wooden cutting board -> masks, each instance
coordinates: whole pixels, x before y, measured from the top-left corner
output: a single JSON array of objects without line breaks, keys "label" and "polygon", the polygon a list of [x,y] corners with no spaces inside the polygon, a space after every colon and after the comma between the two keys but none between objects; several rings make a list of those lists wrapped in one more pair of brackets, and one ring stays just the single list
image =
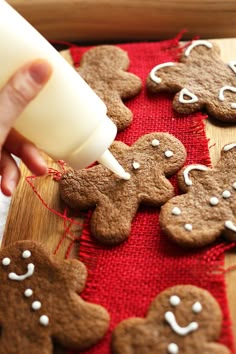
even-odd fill
[{"label": "wooden cutting board", "polygon": [[[56,246],[63,232],[64,228],[63,221],[57,216],[48,211],[45,207],[35,195],[29,185],[25,182],[24,177],[31,174],[24,166],[21,166],[22,178],[18,188],[12,200],[3,241],[4,246],[17,240],[30,239],[42,241],[51,252],[55,251]],[[213,166],[218,160],[220,155],[220,151],[223,145],[227,143],[236,141],[236,127],[215,125],[208,121],[206,122],[206,133],[210,140],[208,146],[212,146],[210,150]],[[61,202],[58,195],[58,186],[57,182],[53,182],[51,177],[37,179],[35,185],[45,201],[53,208],[57,210],[61,210]],[[236,338],[236,290],[235,286],[236,282],[236,268],[226,274],[227,283],[228,289],[227,288],[231,312],[234,324],[234,332]],[[236,58],[236,38],[234,39],[214,40],[221,47],[223,61],[228,62]],[[236,264],[236,250],[227,254],[225,267]],[[71,240],[66,238],[57,256],[64,258],[66,250]],[[69,51],[65,51],[61,54],[71,63]],[[79,233],[79,226],[74,226],[74,230]],[[53,166],[51,159],[50,166]],[[59,166],[53,165],[57,168]]]}]

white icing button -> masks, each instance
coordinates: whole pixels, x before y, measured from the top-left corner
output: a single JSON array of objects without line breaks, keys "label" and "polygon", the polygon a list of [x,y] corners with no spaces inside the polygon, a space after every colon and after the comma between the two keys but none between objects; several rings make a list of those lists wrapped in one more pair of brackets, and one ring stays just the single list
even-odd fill
[{"label": "white icing button", "polygon": [[202,306],[200,302],[195,302],[197,303],[194,303],[192,307],[192,311],[195,313],[200,313],[202,310]]},{"label": "white icing button", "polygon": [[48,316],[44,315],[40,316],[39,320],[40,324],[44,326],[48,326],[49,322],[49,320]]},{"label": "white icing button", "polygon": [[217,205],[219,203],[219,199],[216,197],[211,197],[210,200],[210,204],[213,206]]},{"label": "white icing button", "polygon": [[11,262],[10,258],[6,257],[4,259],[3,257],[2,264],[2,265],[7,266],[11,263]]},{"label": "white icing button", "polygon": [[232,186],[234,190],[235,189],[236,191],[236,182],[234,182]]},{"label": "white icing button", "polygon": [[35,310],[39,310],[41,307],[42,306],[40,302],[38,301],[34,301],[32,304],[32,309]]},{"label": "white icing button", "polygon": [[225,191],[224,190],[222,194],[223,198],[225,198],[226,199],[230,197],[231,195],[230,191],[226,190]]},{"label": "white icing button", "polygon": [[170,297],[170,304],[173,306],[178,306],[179,305],[181,301],[179,297],[175,295],[174,295]]},{"label": "white icing button", "polygon": [[184,227],[186,231],[192,231],[192,225],[190,224],[185,224]]},{"label": "white icing button", "polygon": [[137,162],[133,162],[133,167],[135,170],[140,168],[140,164]]},{"label": "white icing button", "polygon": [[177,345],[174,343],[170,343],[168,346],[168,353],[171,354],[177,354],[179,353],[179,349]]},{"label": "white icing button", "polygon": [[172,210],[172,214],[178,216],[182,213],[181,212],[180,208],[176,207],[175,206]]},{"label": "white icing button", "polygon": [[33,295],[33,291],[30,289],[26,289],[24,293],[25,297],[31,297]]},{"label": "white icing button", "polygon": [[153,139],[151,144],[154,148],[155,147],[159,146],[160,142],[159,140],[155,139]]},{"label": "white icing button", "polygon": [[31,252],[29,250],[25,250],[22,254],[22,258],[26,259],[30,257],[31,256]]},{"label": "white icing button", "polygon": [[174,155],[172,151],[170,150],[166,150],[165,153],[164,153],[167,158],[169,158],[173,156]]}]

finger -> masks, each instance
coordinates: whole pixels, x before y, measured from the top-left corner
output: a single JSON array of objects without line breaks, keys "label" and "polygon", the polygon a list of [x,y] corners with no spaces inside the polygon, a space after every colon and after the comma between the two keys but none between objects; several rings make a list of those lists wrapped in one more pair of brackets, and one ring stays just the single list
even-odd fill
[{"label": "finger", "polygon": [[18,167],[15,161],[10,154],[3,149],[2,152],[0,164],[0,168],[1,182],[1,189],[3,193],[7,196],[11,196],[15,189],[19,181],[20,177],[20,172]]},{"label": "finger", "polygon": [[34,174],[38,176],[46,174],[48,170],[46,161],[44,160],[36,146],[27,139],[15,130],[13,128],[10,132],[4,145],[4,149],[11,153],[20,158],[31,171]]},{"label": "finger", "polygon": [[50,65],[46,61],[39,59],[30,64],[28,64],[23,67],[14,74],[7,83],[0,91],[0,150],[3,145],[10,130],[14,122],[26,107],[31,100],[35,98],[49,78],[52,70]]}]

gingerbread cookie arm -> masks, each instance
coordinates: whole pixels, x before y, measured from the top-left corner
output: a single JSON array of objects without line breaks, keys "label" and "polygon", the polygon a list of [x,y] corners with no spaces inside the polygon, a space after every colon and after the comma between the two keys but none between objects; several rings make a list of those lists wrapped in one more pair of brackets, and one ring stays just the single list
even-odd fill
[{"label": "gingerbread cookie arm", "polygon": [[231,352],[228,348],[221,344],[215,343],[206,343],[202,352],[205,354],[231,354]]},{"label": "gingerbread cookie arm", "polygon": [[57,266],[59,267],[61,274],[65,277],[66,283],[67,281],[70,287],[70,288],[75,290],[76,292],[81,293],[84,289],[87,277],[87,271],[85,265],[81,262],[74,259],[70,259],[72,260],[64,260],[63,263],[59,262],[58,262]]},{"label": "gingerbread cookie arm", "polygon": [[111,85],[117,91],[119,95],[122,99],[126,99],[131,98],[139,94],[142,88],[142,83],[141,79],[134,74],[125,72],[118,72],[117,77],[112,81]]},{"label": "gingerbread cookie arm", "polygon": [[52,324],[52,335],[55,340],[66,348],[75,348],[81,351],[86,349],[97,343],[105,334],[108,328],[110,318],[108,312],[101,306],[86,302],[77,295],[71,293],[70,297],[62,300],[62,304],[58,298],[58,307],[63,313],[58,312],[58,316]]}]

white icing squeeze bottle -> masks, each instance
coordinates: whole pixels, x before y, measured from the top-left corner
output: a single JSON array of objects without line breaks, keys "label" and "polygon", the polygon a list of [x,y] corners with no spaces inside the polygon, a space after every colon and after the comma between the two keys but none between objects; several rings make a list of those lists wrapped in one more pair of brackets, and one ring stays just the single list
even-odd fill
[{"label": "white icing squeeze bottle", "polygon": [[51,64],[53,71],[51,78],[39,94],[29,105],[17,120],[14,126],[16,130],[34,143],[55,160],[63,160],[75,169],[85,168],[95,161],[99,161],[122,178],[127,178],[127,174],[108,149],[115,138],[117,131],[116,125],[106,116],[106,106],[102,101],[69,64],[35,29],[4,0],[0,0],[0,48],[1,52],[0,59],[0,87],[4,85],[13,73],[27,62],[38,59],[45,59]]}]

